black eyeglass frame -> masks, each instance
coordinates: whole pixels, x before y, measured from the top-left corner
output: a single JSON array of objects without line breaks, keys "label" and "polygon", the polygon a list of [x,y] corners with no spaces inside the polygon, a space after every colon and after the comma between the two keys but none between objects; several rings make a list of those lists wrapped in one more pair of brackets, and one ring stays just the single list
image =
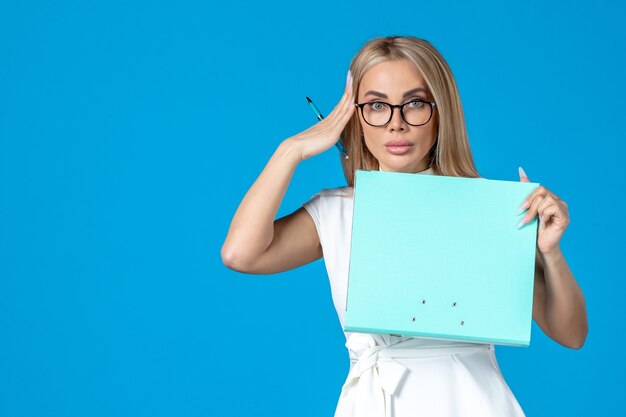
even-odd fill
[{"label": "black eyeglass frame", "polygon": [[[421,126],[427,124],[432,118],[436,104],[437,103],[419,99],[414,98],[407,102],[399,105],[393,105],[389,103],[377,100],[358,104],[354,103],[356,107],[360,108],[363,119],[368,125],[375,127],[381,127],[385,126],[392,120],[395,108],[400,108],[401,119],[402,118],[404,122],[412,126]],[[411,103],[417,101],[431,105],[431,110],[430,115],[427,121],[421,124],[416,125],[409,123],[406,119],[404,115],[404,106]],[[387,105],[391,108],[391,114],[389,119],[386,123],[379,125],[374,125],[368,122],[365,117],[363,113],[363,107],[368,104],[373,104],[375,103],[379,103]]]}]

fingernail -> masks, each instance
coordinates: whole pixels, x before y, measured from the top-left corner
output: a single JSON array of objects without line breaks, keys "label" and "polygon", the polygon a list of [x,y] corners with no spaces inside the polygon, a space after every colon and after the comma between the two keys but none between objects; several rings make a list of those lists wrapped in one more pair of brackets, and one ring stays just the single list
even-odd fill
[{"label": "fingernail", "polygon": [[348,90],[351,94],[352,92],[352,86],[353,82],[350,70],[348,70],[348,76],[347,80],[348,84]]},{"label": "fingernail", "polygon": [[525,215],[522,219],[520,223],[518,224],[517,229],[518,229],[527,221],[528,217],[528,215]]},{"label": "fingernail", "polygon": [[523,211],[529,207],[529,202],[527,201],[525,201],[518,211],[517,214],[518,215]]},{"label": "fingernail", "polygon": [[527,176],[525,172],[521,166],[519,168],[518,166],[518,171],[521,177],[527,177]]},{"label": "fingernail", "polygon": [[527,209],[530,204],[528,201],[524,201],[524,204],[521,205],[523,206],[518,209],[520,210],[517,210],[517,214],[519,214],[523,211]]}]

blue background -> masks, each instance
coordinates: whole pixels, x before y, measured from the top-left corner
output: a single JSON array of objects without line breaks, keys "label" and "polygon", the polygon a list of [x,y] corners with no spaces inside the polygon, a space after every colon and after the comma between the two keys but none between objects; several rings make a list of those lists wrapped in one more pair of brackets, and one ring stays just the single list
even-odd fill
[{"label": "blue background", "polygon": [[[623,319],[624,278],[623,255],[625,188],[623,109],[626,36],[624,6],[615,1],[486,3],[454,2],[360,2],[251,3],[79,1],[42,2],[1,0],[0,7],[0,416],[199,416],[214,415],[331,416],[349,366],[343,335],[333,307],[323,259],[282,274],[254,276],[231,271],[222,265],[220,249],[237,206],[281,141],[309,127],[316,121],[304,98],[308,94],[327,115],[341,96],[350,59],[369,38],[394,34],[411,35],[431,40],[450,64],[462,96],[472,150],[480,173],[487,178],[518,181],[517,166],[568,202],[571,222],[561,241],[562,250],[586,298],[590,333],[582,350],[570,350],[549,339],[534,323],[530,348],[496,347],[503,375],[528,416],[624,414],[619,398],[626,390]],[[287,215],[322,188],[345,186],[336,147],[299,165],[277,216]]]}]

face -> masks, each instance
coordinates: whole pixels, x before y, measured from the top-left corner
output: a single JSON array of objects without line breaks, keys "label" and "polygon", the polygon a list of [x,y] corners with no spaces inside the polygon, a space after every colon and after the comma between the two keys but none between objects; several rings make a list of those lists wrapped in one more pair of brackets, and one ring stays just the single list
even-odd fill
[{"label": "face", "polygon": [[[393,116],[387,125],[378,127],[372,126],[366,123],[360,110],[358,111],[366,146],[378,161],[383,171],[414,173],[429,169],[428,153],[435,142],[437,135],[437,111],[436,106],[428,123],[418,126],[413,126],[407,123],[402,119],[399,108],[394,109]],[[419,98],[429,101],[434,101],[419,71],[407,60],[384,61],[369,69],[363,76],[358,89],[357,103],[363,103],[375,101],[383,101],[393,105],[401,105],[415,98]],[[407,141],[408,147],[396,147],[388,146],[389,141],[398,140]],[[424,89],[418,91],[410,92],[418,88]]]}]

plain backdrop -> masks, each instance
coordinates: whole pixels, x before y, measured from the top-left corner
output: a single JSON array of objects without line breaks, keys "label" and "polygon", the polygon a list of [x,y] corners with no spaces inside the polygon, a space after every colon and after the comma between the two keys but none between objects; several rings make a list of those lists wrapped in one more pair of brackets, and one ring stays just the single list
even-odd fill
[{"label": "plain backdrop", "polygon": [[[507,382],[528,416],[626,415],[620,399],[626,390],[624,347],[624,219],[626,172],[624,165],[625,9],[621,2],[380,2],[279,2],[0,1],[0,416],[332,416],[349,364],[345,340],[335,313],[323,259],[281,274],[255,276],[228,270],[221,261],[220,249],[237,206],[281,141],[317,122],[304,98],[309,95],[326,115],[341,97],[350,59],[370,38],[396,34],[427,38],[446,58],[458,83],[475,163],[482,177],[518,182],[517,166],[568,203],[571,222],[560,245],[586,299],[590,332],[582,350],[567,349],[548,337],[533,323],[530,348],[496,346],[498,361]],[[336,147],[299,165],[276,217],[288,215],[321,189],[345,186]]]}]

